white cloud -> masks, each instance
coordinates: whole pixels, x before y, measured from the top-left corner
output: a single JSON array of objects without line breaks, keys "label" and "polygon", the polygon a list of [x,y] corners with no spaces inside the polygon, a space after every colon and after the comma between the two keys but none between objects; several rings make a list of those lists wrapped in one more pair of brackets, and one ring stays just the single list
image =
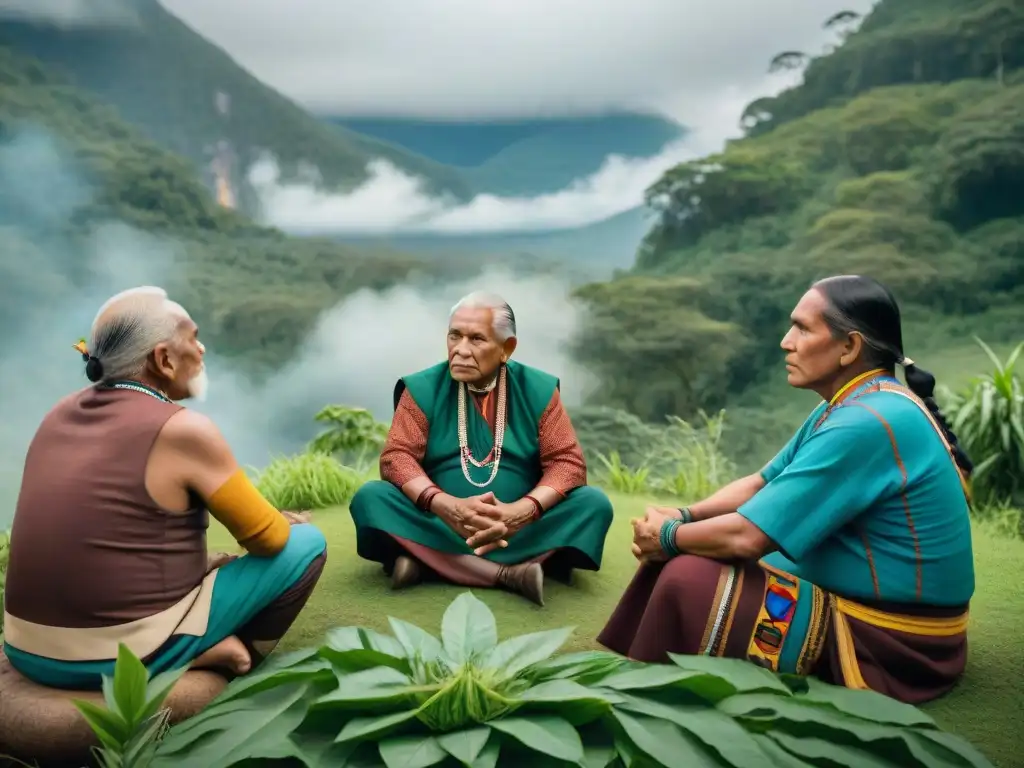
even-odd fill
[{"label": "white cloud", "polygon": [[821,29],[824,20],[839,10],[867,11],[874,0],[636,0],[379,0],[357,3],[328,0],[163,0],[164,5],[224,48],[256,76],[314,110],[350,115],[474,118],[599,113],[612,108],[659,108],[690,125],[731,86],[747,91],[760,82],[772,56],[782,50],[819,51],[834,35]]},{"label": "white cloud", "polygon": [[426,182],[381,159],[367,165],[368,178],[353,190],[339,191],[323,188],[315,171],[309,170],[296,180],[283,181],[273,158],[268,158],[251,167],[249,177],[259,196],[265,221],[284,230],[302,234],[339,234],[432,233],[457,234],[571,229],[595,223],[642,205],[644,193],[670,166],[720,150],[726,139],[738,135],[738,117],[747,103],[768,88],[774,91],[794,80],[791,72],[767,78],[756,93],[745,93],[736,88],[725,90],[714,107],[703,112],[700,123],[684,139],[667,144],[658,155],[644,159],[610,155],[595,173],[555,192],[526,197],[481,194],[464,203],[428,193]]},{"label": "white cloud", "polygon": [[90,27],[135,26],[139,20],[136,8],[131,0],[0,0],[0,19],[11,19],[19,21],[46,22],[64,27]]},{"label": "white cloud", "polygon": [[766,74],[768,61],[781,50],[820,51],[836,34],[822,29],[823,21],[838,10],[868,11],[874,0],[720,0],[712,4],[688,0],[386,0],[360,4],[315,0],[293,0],[287,4],[269,0],[163,0],[164,4],[223,47],[259,77],[310,108],[339,115],[407,116],[437,119],[477,119],[582,114],[623,108],[659,112],[690,128],[691,134],[647,159],[608,157],[597,171],[559,191],[529,198],[481,195],[463,204],[427,194],[424,182],[382,160],[370,163],[366,180],[355,189],[326,189],[314,177],[283,182],[271,157],[250,170],[268,222],[288,231],[311,234],[458,233],[517,232],[573,228],[598,222],[643,204],[643,193],[669,166],[719,150],[727,139],[736,136],[741,113],[750,100],[776,92],[799,78],[799,73]]},{"label": "white cloud", "polygon": [[285,230],[305,234],[375,234],[401,232],[462,233],[564,229],[588,225],[635,207],[642,202],[643,192],[665,169],[691,155],[685,144],[673,144],[655,158],[639,159],[609,156],[598,172],[557,192],[530,197],[502,197],[484,193],[463,204],[426,192],[423,180],[410,175],[381,159],[368,164],[368,178],[351,192],[332,192],[319,188],[309,181],[281,182],[273,160],[264,161],[253,168],[249,176],[259,195],[266,221]]},{"label": "white cloud", "polygon": [[[316,431],[313,415],[328,402],[368,408],[381,420],[390,420],[393,387],[398,377],[445,360],[445,332],[449,309],[463,295],[475,289],[500,292],[516,311],[520,344],[515,358],[561,377],[563,396],[570,405],[578,404],[593,382],[585,370],[572,363],[567,346],[581,318],[579,307],[570,299],[570,285],[552,276],[523,277],[498,269],[460,283],[430,284],[408,283],[383,292],[359,291],[322,315],[313,333],[275,373],[262,381],[247,377],[210,346],[207,362],[210,374],[209,400],[188,405],[210,415],[227,437],[241,463],[262,466],[274,455],[300,450]],[[85,241],[34,237],[39,231],[62,232],[72,212],[90,193],[48,135],[31,132],[0,148],[0,198],[16,190],[23,205],[18,224],[26,224],[25,239],[36,244],[31,267],[0,261],[0,277],[9,281],[0,312],[6,320],[4,363],[11,375],[0,378],[0,530],[9,523],[17,498],[26,450],[41,420],[62,396],[87,385],[81,359],[71,346],[88,332],[97,308],[112,295],[133,285],[161,285],[175,270],[179,244],[113,222],[99,227]],[[3,230],[5,243],[18,243],[19,227],[9,224]],[[74,280],[74,292],[46,295],[54,282],[66,292]],[[210,307],[187,306],[195,315]],[[24,179],[33,180],[26,196]]]},{"label": "white cloud", "polygon": [[401,285],[385,292],[359,291],[325,314],[292,361],[264,382],[248,381],[217,360],[215,349],[209,352],[210,394],[207,402],[193,406],[209,414],[219,425],[243,462],[262,465],[272,453],[296,450],[316,431],[311,417],[328,402],[368,408],[380,420],[391,421],[393,386],[400,377],[445,360],[448,312],[460,297],[476,289],[499,292],[516,312],[519,345],[514,358],[562,378],[562,395],[569,406],[579,404],[595,382],[587,371],[571,361],[567,347],[582,318],[582,310],[570,298],[570,285],[550,276],[521,277],[503,270],[489,270],[471,280],[432,287]]}]

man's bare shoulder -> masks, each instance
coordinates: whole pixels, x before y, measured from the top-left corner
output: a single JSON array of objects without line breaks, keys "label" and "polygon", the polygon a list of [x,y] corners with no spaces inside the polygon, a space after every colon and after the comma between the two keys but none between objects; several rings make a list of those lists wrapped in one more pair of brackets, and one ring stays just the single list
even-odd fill
[{"label": "man's bare shoulder", "polygon": [[226,440],[217,426],[208,416],[184,407],[168,420],[161,431],[158,439],[162,446],[173,451],[185,454],[195,459],[221,461],[232,456]]}]

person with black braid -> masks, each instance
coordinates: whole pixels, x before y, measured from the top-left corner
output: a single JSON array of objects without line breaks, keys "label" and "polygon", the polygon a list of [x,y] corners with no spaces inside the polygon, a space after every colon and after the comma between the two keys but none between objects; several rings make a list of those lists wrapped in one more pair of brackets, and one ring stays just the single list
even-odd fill
[{"label": "person with black braid", "polygon": [[[935,379],[905,355],[899,308],[888,288],[863,276],[836,276],[816,282],[797,304],[782,344],[790,386],[814,391],[823,398],[788,444],[760,472],[735,481],[704,500],[682,509],[650,507],[643,520],[634,520],[633,554],[643,563],[598,639],[607,648],[641,661],[668,661],[667,653],[714,655],[745,659],[772,671],[809,675],[852,688],[871,689],[914,704],[938,697],[955,686],[966,666],[968,605],[975,588],[969,506],[972,465],[934,401]],[[903,369],[906,386],[895,377],[897,366]]]}]

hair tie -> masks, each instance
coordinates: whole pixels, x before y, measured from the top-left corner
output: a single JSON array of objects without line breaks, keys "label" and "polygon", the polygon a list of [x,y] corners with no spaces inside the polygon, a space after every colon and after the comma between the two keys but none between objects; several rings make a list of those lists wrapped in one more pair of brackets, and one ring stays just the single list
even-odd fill
[{"label": "hair tie", "polygon": [[907,368],[915,365],[914,361],[908,357],[904,356],[899,361],[899,365],[904,368]]},{"label": "hair tie", "polygon": [[83,338],[73,345],[73,348],[81,354],[84,361],[88,361],[90,358],[89,350],[88,349],[86,340]]}]

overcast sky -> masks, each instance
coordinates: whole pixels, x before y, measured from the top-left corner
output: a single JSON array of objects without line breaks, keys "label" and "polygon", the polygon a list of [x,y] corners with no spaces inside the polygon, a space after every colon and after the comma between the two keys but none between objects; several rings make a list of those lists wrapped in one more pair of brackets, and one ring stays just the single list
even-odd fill
[{"label": "overcast sky", "polygon": [[476,118],[579,114],[619,107],[657,108],[691,125],[706,110],[721,109],[721,99],[761,95],[769,59],[781,50],[817,52],[835,36],[821,29],[823,21],[838,10],[867,11],[873,0],[363,0],[161,0],[166,7],[231,54],[259,78],[316,111],[345,115],[380,115]]}]

